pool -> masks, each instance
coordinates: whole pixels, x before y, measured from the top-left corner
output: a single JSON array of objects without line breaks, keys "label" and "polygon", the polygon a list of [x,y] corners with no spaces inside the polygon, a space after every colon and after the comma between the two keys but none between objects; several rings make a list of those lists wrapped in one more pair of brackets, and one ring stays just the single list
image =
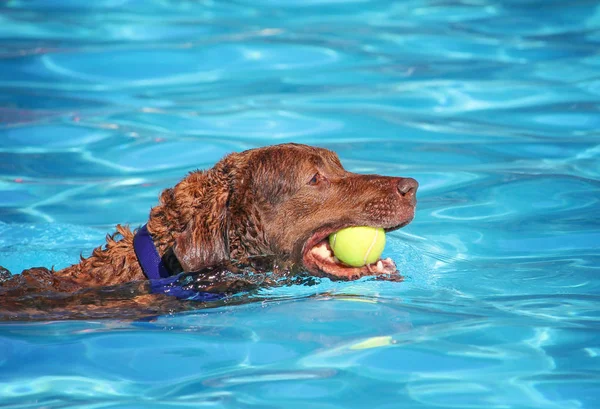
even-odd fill
[{"label": "pool", "polygon": [[407,227],[389,235],[386,254],[395,259],[406,280],[401,283],[362,280],[344,283],[325,280],[311,286],[291,286],[261,291],[259,301],[161,316],[147,320],[100,320],[0,324],[0,406],[7,408],[461,408],[600,408],[600,222],[600,6],[597,1],[470,0],[348,1],[324,0],[183,1],[151,0],[11,0],[0,3],[0,264],[15,272],[35,265],[65,267],[103,242],[116,223],[143,224],[161,189],[172,185],[190,170],[209,167],[228,152],[287,141],[320,145],[337,151],[346,167],[355,172],[415,177],[421,183],[416,220]]}]

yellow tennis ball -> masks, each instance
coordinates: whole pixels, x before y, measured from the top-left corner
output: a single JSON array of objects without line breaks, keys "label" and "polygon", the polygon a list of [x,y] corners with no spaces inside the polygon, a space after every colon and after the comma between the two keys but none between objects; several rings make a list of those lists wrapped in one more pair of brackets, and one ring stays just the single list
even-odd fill
[{"label": "yellow tennis ball", "polygon": [[384,249],[386,240],[384,229],[371,227],[348,227],[330,235],[329,242],[335,256],[341,261],[353,267],[359,267],[376,262],[380,257]]}]

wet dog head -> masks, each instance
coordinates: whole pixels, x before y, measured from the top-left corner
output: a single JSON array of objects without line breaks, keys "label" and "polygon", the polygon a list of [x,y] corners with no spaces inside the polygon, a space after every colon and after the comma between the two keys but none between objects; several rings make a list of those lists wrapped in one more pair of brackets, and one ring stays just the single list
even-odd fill
[{"label": "wet dog head", "polygon": [[313,274],[345,279],[371,274],[395,272],[395,267],[391,260],[383,260],[360,268],[347,266],[335,259],[327,243],[327,236],[342,228],[352,226],[372,226],[391,231],[407,225],[414,217],[418,184],[414,179],[373,175],[361,175],[346,171],[335,153],[325,149],[295,144],[283,144],[232,154],[224,158],[212,170],[192,173],[173,189],[172,196],[177,207],[179,231],[175,238],[174,253],[186,271],[194,271],[225,260],[243,260],[256,256],[272,256],[281,263],[300,265]]}]

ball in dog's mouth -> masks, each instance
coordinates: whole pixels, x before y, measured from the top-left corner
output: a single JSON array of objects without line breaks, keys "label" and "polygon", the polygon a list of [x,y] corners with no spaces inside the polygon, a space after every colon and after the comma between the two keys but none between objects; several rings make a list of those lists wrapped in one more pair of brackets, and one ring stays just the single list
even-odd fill
[{"label": "ball in dog's mouth", "polygon": [[309,263],[314,265],[321,271],[331,276],[344,279],[353,279],[368,275],[392,274],[397,272],[396,265],[390,258],[380,259],[373,263],[360,267],[353,267],[343,263],[335,257],[327,239],[323,240],[313,247],[305,256],[305,264],[308,260]]},{"label": "ball in dog's mouth", "polygon": [[397,270],[395,263],[389,258],[383,259],[379,259],[372,263],[359,267],[352,267],[342,262],[336,258],[331,248],[328,237],[328,232],[321,232],[314,235],[306,244],[303,254],[303,262],[304,266],[317,275],[322,274],[334,278],[345,280],[351,280],[370,275],[395,274]]}]

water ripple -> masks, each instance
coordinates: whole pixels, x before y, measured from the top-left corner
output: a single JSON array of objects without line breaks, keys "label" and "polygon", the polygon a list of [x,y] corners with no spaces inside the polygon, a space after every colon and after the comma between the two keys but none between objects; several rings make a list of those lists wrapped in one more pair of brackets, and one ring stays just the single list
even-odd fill
[{"label": "water ripple", "polygon": [[280,1],[60,0],[0,1],[0,264],[15,272],[34,265],[64,267],[90,252],[117,223],[143,224],[162,189],[173,185],[189,170],[209,167],[226,153],[286,141],[316,144],[336,151],[350,171],[415,177],[420,183],[418,211],[412,224],[389,235],[386,254],[394,258],[406,280],[398,284],[365,279],[349,283],[323,280],[307,285],[260,289],[251,303],[156,317],[145,322],[101,321],[4,325],[0,327],[0,405],[9,408],[49,407],[180,407],[394,408],[398,407],[491,408],[596,408],[599,394],[598,349],[600,137],[600,7],[597,1],[538,1],[340,0]]}]

